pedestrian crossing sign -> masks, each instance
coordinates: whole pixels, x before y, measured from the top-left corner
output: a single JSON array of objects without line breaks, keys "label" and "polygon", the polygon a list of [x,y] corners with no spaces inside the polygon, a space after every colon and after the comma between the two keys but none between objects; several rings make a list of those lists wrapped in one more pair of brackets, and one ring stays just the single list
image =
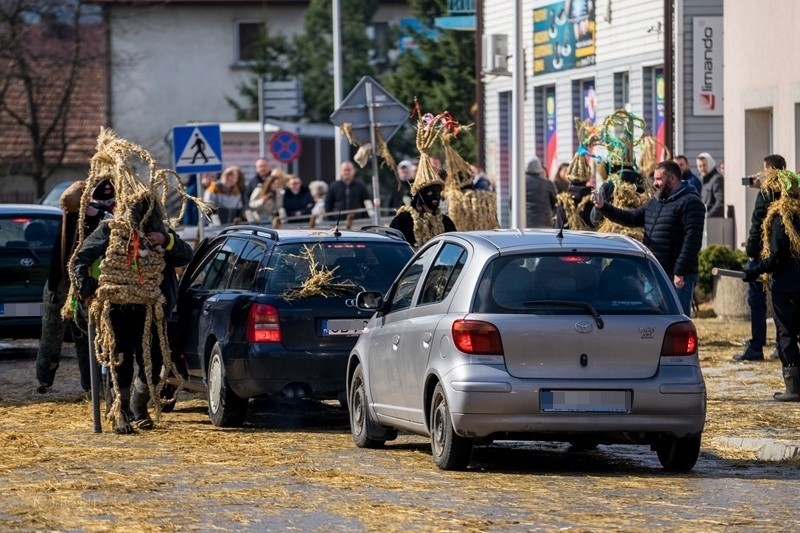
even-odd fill
[{"label": "pedestrian crossing sign", "polygon": [[220,128],[219,124],[198,124],[194,125],[178,126],[173,127],[173,148],[175,172],[179,174],[207,172],[220,172],[222,168],[222,145]]}]

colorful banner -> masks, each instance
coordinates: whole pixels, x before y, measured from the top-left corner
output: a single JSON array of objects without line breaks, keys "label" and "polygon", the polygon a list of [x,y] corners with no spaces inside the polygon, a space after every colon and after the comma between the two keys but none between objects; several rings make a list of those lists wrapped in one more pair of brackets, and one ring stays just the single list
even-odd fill
[{"label": "colorful banner", "polygon": [[534,70],[534,74],[557,72],[588,66],[595,64],[595,47],[596,29],[594,0],[563,0],[533,10]]},{"label": "colorful banner", "polygon": [[545,161],[544,165],[548,172],[552,171],[557,151],[558,140],[557,129],[556,98],[555,85],[544,88],[545,110]]},{"label": "colorful banner", "polygon": [[663,160],[665,143],[665,81],[663,68],[657,68],[654,73],[655,75],[655,93],[654,127],[654,135],[658,143],[657,153],[656,155],[657,161]]}]

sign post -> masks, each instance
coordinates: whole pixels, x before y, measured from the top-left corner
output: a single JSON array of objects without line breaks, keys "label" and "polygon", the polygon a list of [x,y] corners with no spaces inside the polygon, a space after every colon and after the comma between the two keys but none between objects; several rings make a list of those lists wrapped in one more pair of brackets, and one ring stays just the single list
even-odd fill
[{"label": "sign post", "polygon": [[[198,194],[200,194],[200,173],[209,172],[219,172],[223,169],[222,156],[222,142],[219,124],[194,124],[182,126],[174,126],[173,131],[173,145],[174,167],[176,173],[181,174],[197,173]],[[202,241],[204,232],[204,222],[200,213],[198,213],[198,242]]]},{"label": "sign post", "polygon": [[409,110],[374,80],[368,76],[364,76],[329,118],[334,125],[341,127],[344,123],[349,123],[355,140],[359,144],[370,143],[372,147],[372,179],[374,211],[374,223],[380,225],[380,207],[381,203],[378,177],[377,142],[376,129],[380,128],[384,142],[388,141],[408,119]]}]

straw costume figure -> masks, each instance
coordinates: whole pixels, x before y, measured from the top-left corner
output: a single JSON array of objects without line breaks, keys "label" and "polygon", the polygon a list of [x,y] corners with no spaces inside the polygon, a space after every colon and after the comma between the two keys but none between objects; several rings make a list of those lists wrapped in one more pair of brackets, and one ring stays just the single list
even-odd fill
[{"label": "straw costume figure", "polygon": [[556,214],[558,226],[576,230],[588,230],[592,228],[589,216],[592,208],[591,197],[591,188],[588,183],[592,176],[594,170],[588,160],[591,156],[593,148],[599,141],[599,134],[590,124],[581,122],[576,119],[575,127],[581,143],[569,165],[566,176],[569,182],[568,190],[560,193],[556,197]]},{"label": "straw costume figure", "polygon": [[455,134],[443,132],[441,138],[448,178],[444,190],[444,196],[448,204],[448,214],[457,228],[461,231],[486,230],[499,228],[499,223],[497,217],[497,199],[496,194],[488,190],[475,190],[474,185],[474,174],[467,163],[451,145],[451,141]]},{"label": "straw costume figure", "polygon": [[778,354],[782,364],[782,372],[786,390],[772,395],[775,400],[785,402],[800,402],[800,351],[798,344],[800,337],[800,176],[794,172],[770,168],[765,171],[765,178],[761,188],[763,194],[776,198],[769,205],[761,227],[762,242],[761,261],[755,266],[745,271],[744,282],[754,282],[761,274],[769,274],[773,308],[779,344]]},{"label": "straw costume figure", "polygon": [[411,186],[412,202],[410,206],[400,207],[389,226],[400,230],[411,245],[416,249],[435,236],[444,232],[457,231],[452,219],[438,212],[444,183],[437,173],[431,162],[429,151],[443,132],[458,127],[447,112],[435,116],[429,114],[421,115],[417,101],[414,110],[418,117],[418,124],[416,136],[416,145],[420,155],[417,173]]},{"label": "straw costume figure", "polygon": [[[607,151],[606,161],[600,167],[605,179],[600,191],[606,202],[623,209],[635,209],[645,204],[656,192],[647,176],[652,173],[657,162],[657,153],[658,143],[652,135],[647,134],[644,120],[625,110],[618,110],[605,118],[601,134],[601,140]],[[620,233],[641,241],[643,237],[643,228],[622,226],[602,217],[596,209],[592,213],[592,220],[597,226],[598,232],[611,233]],[[636,164],[636,151],[640,152],[639,165]]]},{"label": "straw costume figure", "polygon": [[[166,321],[175,301],[177,285],[174,267],[188,264],[193,250],[169,228],[164,207],[170,187],[169,177],[176,174],[166,170],[157,170],[155,160],[140,146],[118,138],[111,130],[103,129],[97,141],[97,151],[92,159],[86,188],[81,201],[81,213],[89,202],[92,189],[102,178],[110,176],[116,195],[116,207],[113,218],[104,222],[89,236],[80,235],[81,245],[70,258],[69,271],[72,282],[69,297],[62,312],[66,317],[74,313],[79,299],[87,303],[90,320],[95,326],[94,352],[98,362],[109,369],[113,399],[107,413],[116,433],[131,433],[133,428],[148,429],[154,427],[146,408],[150,399],[155,407],[156,421],[160,419],[160,387],[172,368],[166,334]],[[195,201],[202,213],[208,217],[209,205],[186,194],[181,180],[176,178],[177,188],[183,199],[181,218],[187,198]],[[149,175],[146,181],[139,178],[134,169],[137,163],[146,167]],[[135,388],[131,395],[135,356],[139,365]]]}]

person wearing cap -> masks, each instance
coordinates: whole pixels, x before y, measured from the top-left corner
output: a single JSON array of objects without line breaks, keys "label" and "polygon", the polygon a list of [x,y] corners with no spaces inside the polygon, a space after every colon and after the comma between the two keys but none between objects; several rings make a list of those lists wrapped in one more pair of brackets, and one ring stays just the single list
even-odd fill
[{"label": "person wearing cap", "polygon": [[392,209],[396,209],[405,205],[410,204],[411,197],[410,190],[410,184],[414,179],[414,173],[413,163],[409,160],[401,160],[397,166],[397,186],[392,188],[391,194],[387,206]]},{"label": "person wearing cap", "polygon": [[716,163],[712,156],[707,152],[703,152],[698,155],[696,159],[696,164],[702,180],[703,185],[702,187],[701,198],[706,207],[708,217],[724,217],[724,179],[716,167]]},{"label": "person wearing cap", "polygon": [[526,228],[552,228],[555,214],[557,191],[555,186],[547,177],[544,169],[538,157],[534,157],[528,162],[525,173],[526,179]]},{"label": "person wearing cap", "polygon": [[[67,188],[59,199],[63,214],[53,246],[53,251],[47,280],[43,293],[43,302],[42,329],[36,364],[37,392],[46,393],[52,387],[59,364],[65,329],[69,327],[75,346],[80,375],[80,384],[84,391],[90,391],[90,359],[86,321],[83,315],[76,313],[75,320],[66,320],[60,315],[69,291],[68,262],[73,252],[80,245],[78,229],[81,201],[85,188],[85,182],[79,181]],[[87,206],[84,219],[84,237],[88,236],[99,225],[101,221],[112,213],[115,205],[114,189],[110,180],[103,180],[93,189],[90,202]]]},{"label": "person wearing cap", "polygon": [[409,244],[416,249],[432,238],[441,233],[446,232],[456,231],[455,225],[449,217],[439,212],[442,191],[444,183],[426,156],[425,158],[421,158],[417,176],[411,186],[412,201],[410,205],[399,208],[397,214],[390,223],[390,227],[400,230]]}]

